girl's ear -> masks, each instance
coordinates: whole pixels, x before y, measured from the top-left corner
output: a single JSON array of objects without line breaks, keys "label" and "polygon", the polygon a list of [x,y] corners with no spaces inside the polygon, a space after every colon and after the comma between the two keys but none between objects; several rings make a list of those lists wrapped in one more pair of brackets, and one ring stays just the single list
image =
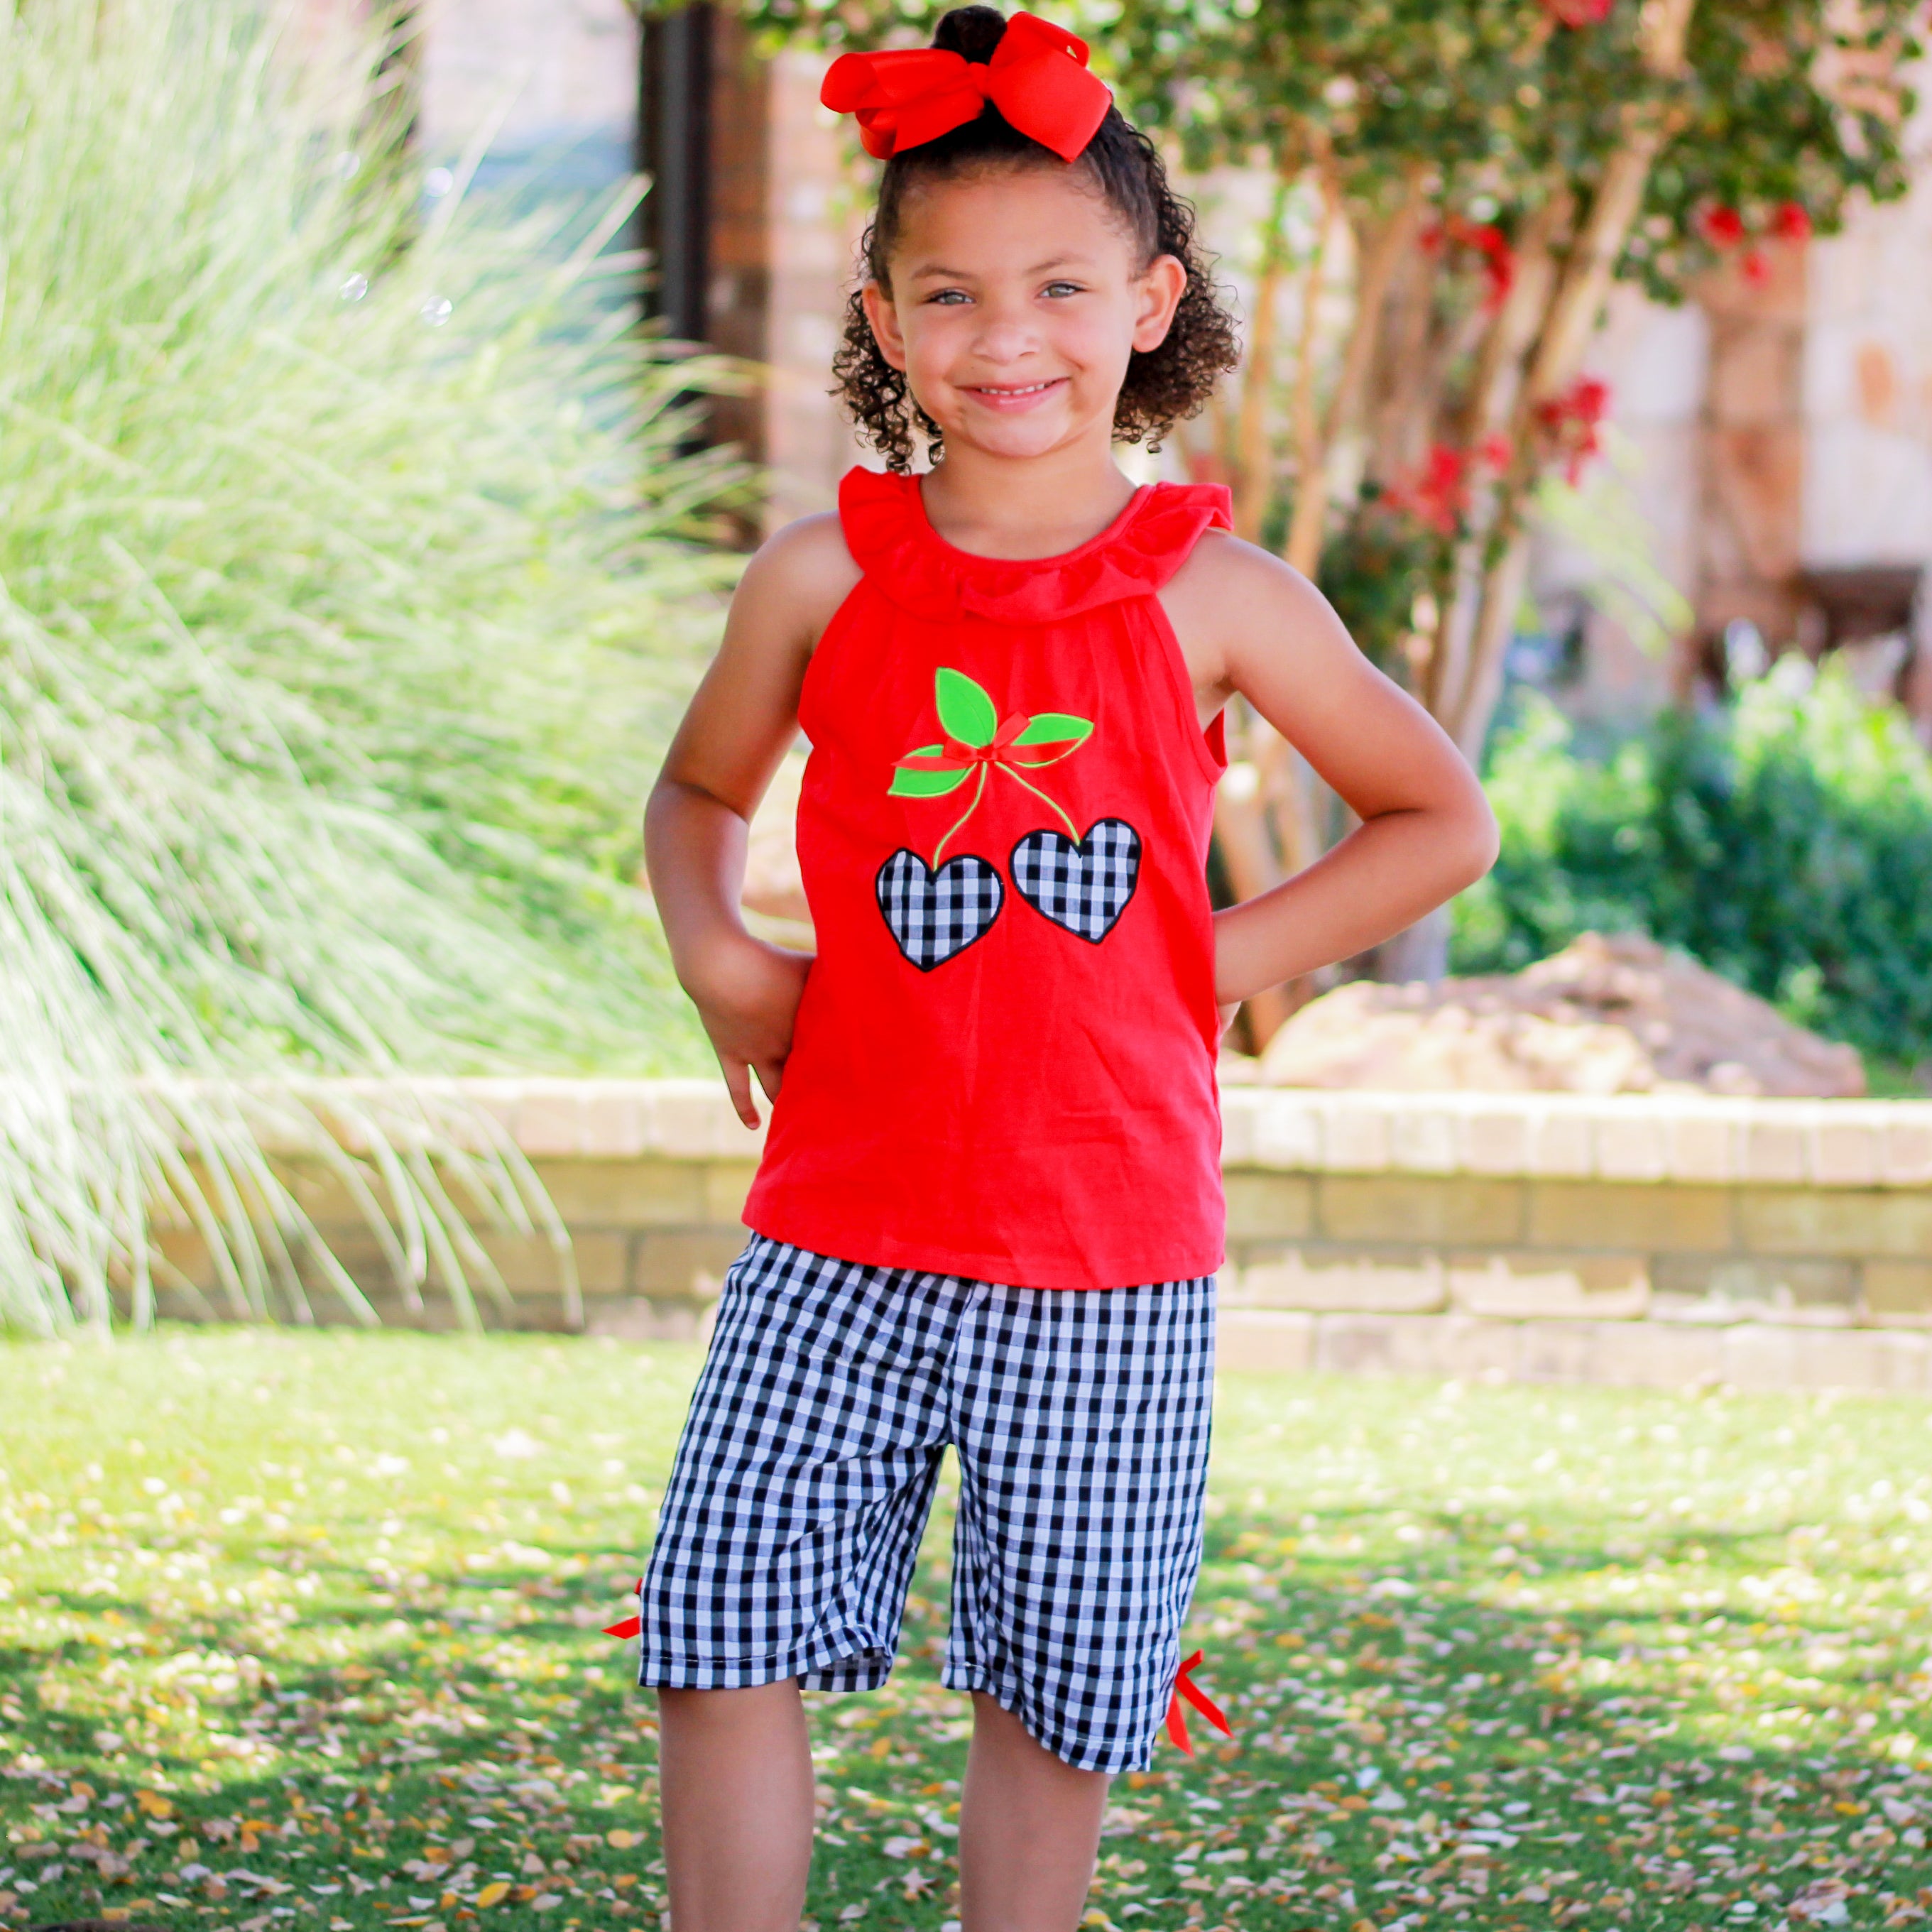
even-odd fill
[{"label": "girl's ear", "polygon": [[862,304],[874,338],[885,361],[894,369],[903,371],[906,368],[907,357],[895,306],[889,293],[875,280],[868,280],[862,291]]},{"label": "girl's ear", "polygon": [[1159,347],[1166,339],[1186,287],[1188,273],[1182,262],[1171,254],[1156,256],[1141,278],[1137,288],[1137,303],[1132,344],[1135,352],[1145,353]]}]

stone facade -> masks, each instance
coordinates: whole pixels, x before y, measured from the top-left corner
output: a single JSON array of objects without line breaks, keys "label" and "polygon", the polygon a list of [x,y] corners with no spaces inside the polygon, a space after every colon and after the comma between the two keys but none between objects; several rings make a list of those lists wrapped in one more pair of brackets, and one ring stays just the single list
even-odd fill
[{"label": "stone facade", "polygon": [[[1770,1101],[1528,1094],[1390,1095],[1230,1088],[1224,1096],[1230,1251],[1221,1282],[1226,1366],[1614,1382],[1860,1388],[1932,1394],[1932,1103]],[[741,1127],[711,1081],[458,1082],[458,1091],[509,1131],[572,1232],[586,1329],[633,1336],[698,1335],[744,1235],[738,1220],[761,1138]],[[432,1291],[419,1312],[396,1296],[379,1250],[338,1183],[299,1169],[304,1205],[389,1320],[448,1324],[448,1300]],[[556,1252],[540,1234],[484,1237],[512,1295],[508,1313],[482,1309],[490,1325],[572,1327]],[[170,1258],[207,1285],[206,1258],[192,1236],[170,1235]]]}]

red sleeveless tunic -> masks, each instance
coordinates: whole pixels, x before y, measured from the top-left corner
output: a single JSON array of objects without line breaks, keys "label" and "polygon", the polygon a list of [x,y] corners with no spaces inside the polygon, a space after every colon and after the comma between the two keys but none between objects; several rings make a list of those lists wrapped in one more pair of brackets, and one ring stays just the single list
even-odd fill
[{"label": "red sleeveless tunic", "polygon": [[1225,489],[1161,484],[1142,489],[1106,532],[1072,552],[1036,560],[990,560],[957,550],[931,529],[916,478],[854,470],[840,486],[841,526],[862,578],[825,630],[804,677],[799,722],[811,746],[796,820],[799,861],[818,941],[745,1221],[756,1232],[839,1258],[1043,1288],[1108,1288],[1210,1274],[1224,1256],[1212,929],[1204,871],[1214,785],[1226,763],[1220,719],[1203,734],[1178,641],[1156,596],[1208,526],[1230,526]]}]

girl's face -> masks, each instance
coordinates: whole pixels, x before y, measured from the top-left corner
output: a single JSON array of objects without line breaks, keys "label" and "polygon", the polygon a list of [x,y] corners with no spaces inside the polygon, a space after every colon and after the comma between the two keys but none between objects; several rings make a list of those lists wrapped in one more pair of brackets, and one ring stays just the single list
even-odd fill
[{"label": "girl's face", "polygon": [[1142,266],[1136,243],[1090,179],[1076,169],[1022,165],[922,184],[906,197],[888,290],[874,282],[864,290],[866,310],[886,360],[906,373],[913,396],[942,430],[949,452],[966,446],[1003,458],[1035,458],[1088,441],[1106,450],[1130,353],[1155,349],[1166,337],[1185,286],[1185,268],[1171,255]]}]

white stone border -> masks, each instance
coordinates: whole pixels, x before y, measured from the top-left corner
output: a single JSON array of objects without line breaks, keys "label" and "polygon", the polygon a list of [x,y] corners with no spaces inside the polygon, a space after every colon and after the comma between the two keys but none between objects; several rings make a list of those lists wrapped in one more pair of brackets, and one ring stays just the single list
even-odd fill
[{"label": "white stone border", "polygon": [[1223,1090],[1224,1166],[1279,1170],[1851,1188],[1916,1188],[1932,1185],[1932,1102],[1731,1100],[1698,1096],[1328,1092],[1240,1088]]}]

